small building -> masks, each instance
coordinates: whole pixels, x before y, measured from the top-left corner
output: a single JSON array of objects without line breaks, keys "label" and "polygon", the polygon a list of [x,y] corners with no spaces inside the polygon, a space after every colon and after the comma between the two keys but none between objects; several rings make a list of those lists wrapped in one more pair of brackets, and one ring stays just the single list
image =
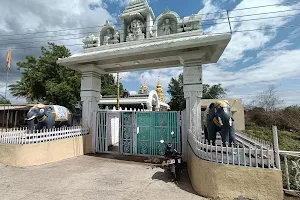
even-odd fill
[{"label": "small building", "polygon": [[[245,119],[244,110],[244,106],[241,99],[224,99],[222,100],[227,100],[231,106],[231,110],[233,114],[233,118],[235,122],[236,131],[237,130],[244,131],[245,129]],[[221,99],[202,99],[201,102],[202,120],[204,115],[205,110],[210,104],[219,100]]]},{"label": "small building", "polygon": [[[27,114],[30,109],[34,104],[18,105],[10,105],[12,104],[5,105],[1,105],[0,103],[0,130],[3,126],[3,128],[8,127],[8,128],[17,127],[27,127],[27,123],[26,118],[27,118]],[[77,105],[75,108],[75,112],[72,112],[73,118],[73,125],[80,125],[81,121],[81,111],[80,109]]]},{"label": "small building", "polygon": [[[27,126],[26,118],[27,114],[27,113],[32,106],[33,105],[27,104],[29,105],[12,105],[8,104],[10,105],[0,105],[0,128],[8,126],[9,127],[23,127]],[[8,123],[8,124],[5,123],[9,122]]]},{"label": "small building", "polygon": [[[164,92],[160,83],[161,82],[157,82],[156,90],[149,90],[145,83],[141,86],[137,94],[129,94],[127,90],[126,89],[124,93],[119,99],[119,101],[120,109],[125,110],[125,109],[130,110],[130,109],[134,110],[157,111],[166,111],[170,109],[170,107],[165,101],[165,97]],[[98,104],[100,109],[113,109],[113,107],[116,107],[117,103],[117,96],[115,95],[112,95],[108,96],[101,96]]]}]

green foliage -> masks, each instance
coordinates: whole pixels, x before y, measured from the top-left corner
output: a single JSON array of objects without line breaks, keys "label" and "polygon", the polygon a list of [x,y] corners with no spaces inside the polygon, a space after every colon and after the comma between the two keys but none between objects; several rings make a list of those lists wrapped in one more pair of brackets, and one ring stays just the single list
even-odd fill
[{"label": "green foliage", "polygon": [[23,70],[23,75],[22,79],[15,84],[9,86],[12,94],[17,97],[25,97],[32,101],[36,101],[47,104],[57,104],[65,106],[72,110],[74,105],[77,103],[80,97],[80,81],[81,77],[79,73],[59,65],[56,62],[58,58],[67,57],[71,55],[70,51],[64,46],[58,46],[53,43],[49,43],[49,48],[41,47],[41,55],[38,59],[32,56],[26,56],[26,61],[17,63],[18,68]]},{"label": "green foliage", "polygon": [[246,124],[250,125],[266,126],[270,127],[275,124],[280,130],[287,130],[300,131],[300,107],[298,106],[290,106],[283,109],[279,109],[274,111],[267,111],[263,108],[254,107],[254,108],[245,111]]},{"label": "green foliage", "polygon": [[[77,72],[57,64],[56,62],[58,58],[69,57],[71,54],[69,50],[64,46],[59,46],[52,43],[48,43],[49,47],[41,47],[41,55],[38,59],[32,56],[26,56],[26,61],[17,63],[18,69],[23,71],[23,78],[15,84],[9,85],[10,90],[13,96],[18,97],[24,97],[28,99],[32,102],[38,102],[46,104],[56,104],[68,107],[69,109],[73,110],[75,105],[80,99],[80,93],[81,75]],[[112,94],[116,94],[117,87],[114,83],[114,77],[110,74],[102,75],[102,81],[101,79],[103,95]],[[121,93],[124,87],[120,84]]]},{"label": "green foliage", "polygon": [[[186,103],[184,98],[183,85],[183,74],[181,73],[177,79],[172,77],[172,78],[168,86],[168,91],[166,91],[170,94],[171,98],[169,104],[172,110],[175,110],[180,111],[185,109],[186,107]],[[203,84],[203,99],[216,99],[221,98],[226,94],[226,90],[221,86],[221,84],[211,86],[207,84]]]},{"label": "green foliage", "polygon": [[183,88],[183,75],[184,74],[180,73],[178,79],[172,77],[170,82],[168,86],[168,90],[167,92],[171,95],[171,99],[169,103],[170,106],[172,110],[180,111],[185,109],[186,105],[184,97]]},{"label": "green foliage", "polygon": [[[293,151],[299,151],[300,147],[300,138],[299,133],[295,132],[290,132],[286,131],[278,130],[278,136],[279,146],[280,150]],[[273,139],[272,128],[270,127],[266,127],[254,125],[246,125],[246,133],[248,133],[248,134],[264,140],[273,143]]]},{"label": "green foliage", "polygon": [[7,99],[3,99],[5,98],[1,99],[0,100],[0,104],[11,104],[11,102]]},{"label": "green foliage", "polygon": [[225,89],[220,85],[222,84],[219,84],[211,86],[207,84],[203,84],[203,95],[202,99],[216,99],[223,98],[226,93],[226,89]]},{"label": "green foliage", "polygon": [[[291,151],[299,151],[300,147],[300,139],[299,132],[290,132],[286,131],[278,130],[278,136],[279,148],[280,150]],[[249,133],[248,134],[272,143],[273,145],[273,137],[272,128],[270,127],[265,127],[254,125],[246,125],[246,133]],[[289,170],[290,184],[291,189],[297,189],[294,177],[295,177],[296,173],[296,171],[292,169],[292,161],[294,161],[298,159],[297,157],[289,156],[287,156],[288,170]],[[282,179],[283,177],[283,182],[284,188],[287,188],[287,181],[285,173],[285,168],[284,157],[280,156],[281,163],[281,167],[283,174]]]},{"label": "green foliage", "polygon": [[[115,82],[114,78],[112,74],[106,74],[101,76],[101,93],[103,96],[108,95],[116,95],[117,93],[117,86]],[[123,94],[124,90],[122,83],[121,82],[119,86],[120,96]]]}]

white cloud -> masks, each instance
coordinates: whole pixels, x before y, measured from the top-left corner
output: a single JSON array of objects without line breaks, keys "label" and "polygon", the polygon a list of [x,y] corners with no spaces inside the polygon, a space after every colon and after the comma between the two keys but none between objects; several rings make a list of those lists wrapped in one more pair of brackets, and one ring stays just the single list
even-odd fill
[{"label": "white cloud", "polygon": [[203,4],[204,6],[198,13],[198,14],[202,14],[202,20],[213,19],[217,17],[218,16],[220,15],[218,13],[220,10],[217,6],[213,5],[213,1],[211,0],[203,0]]},{"label": "white cloud", "polygon": [[[295,42],[292,40],[299,36],[298,29],[291,32],[285,40],[281,41],[275,39],[280,29],[265,29],[271,27],[279,27],[285,25],[297,16],[291,17],[290,15],[299,14],[299,10],[275,13],[274,12],[299,8],[300,3],[292,5],[290,4],[235,11],[230,12],[231,21],[245,20],[272,17],[279,17],[277,18],[237,22],[232,22],[231,24],[234,31],[238,30],[240,31],[245,30],[260,29],[262,30],[239,32],[233,33],[231,40],[217,64],[203,65],[203,80],[205,83],[212,84],[220,83],[231,91],[228,95],[232,97],[240,97],[247,101],[255,95],[256,91],[251,90],[252,85],[266,86],[268,84],[273,83],[277,84],[281,80],[285,78],[292,78],[300,75],[300,70],[299,57],[300,49],[286,50]],[[283,0],[267,0],[263,1],[257,0],[243,0],[233,9],[239,9],[264,5],[278,4],[284,2]],[[216,33],[228,32],[228,24],[224,23],[207,28],[205,31]],[[289,94],[289,96],[283,95],[286,99],[286,104],[291,104],[298,101],[300,95],[294,92]],[[214,8],[209,0],[203,9],[214,11]],[[238,61],[245,64],[247,61],[256,62],[250,66],[243,64],[245,66],[238,65]],[[245,17],[237,17],[239,16],[255,14],[258,13],[270,13],[263,15],[256,15]],[[256,57],[250,56],[249,52],[255,52]],[[226,22],[226,19],[216,21],[219,22]],[[233,67],[240,70],[232,70]],[[249,95],[249,91],[255,92]],[[273,45],[270,47],[271,41]]]},{"label": "white cloud", "polygon": [[124,7],[128,5],[130,1],[131,0],[106,0],[107,2],[112,3],[116,3],[120,6],[118,7]]},{"label": "white cloud", "polygon": [[[82,38],[93,33],[99,32],[100,26],[104,24],[106,20],[112,20],[112,17],[103,6],[102,0],[62,0],[42,1],[36,0],[18,1],[18,4],[13,4],[8,0],[1,0],[0,13],[0,32],[1,38],[0,44],[2,48],[25,48],[24,50],[12,50],[12,65],[10,74],[17,77],[17,81],[21,76],[20,72],[16,69],[16,61],[25,61],[25,56],[30,55],[38,57],[40,54],[40,46],[47,46],[47,42],[53,42],[59,45],[65,45],[70,49],[72,53],[82,51]],[[0,51],[0,60],[5,60],[7,51]],[[16,99],[9,94],[8,93],[8,98],[15,103],[20,101],[20,99]],[[18,35],[14,34],[23,34],[29,32],[35,33],[36,34]],[[78,28],[77,30],[59,31],[57,30],[73,29]],[[2,85],[5,81],[0,77],[0,85]],[[0,73],[5,76],[5,71],[0,69]],[[4,94],[4,90],[2,86],[0,89],[1,94]],[[84,27],[96,27],[94,28],[80,29]],[[39,47],[37,48],[27,48],[28,47]],[[46,32],[48,31],[57,31],[55,32]],[[34,32],[45,32],[43,33],[36,33]]]},{"label": "white cloud", "polygon": [[[290,10],[294,8],[299,6],[300,4],[292,5],[280,5],[268,7],[264,7],[242,10],[238,10],[240,9],[252,7],[257,7],[263,5],[268,5],[282,3],[282,0],[267,0],[263,1],[257,0],[244,0],[235,7],[236,11],[231,11],[230,14],[231,19],[230,20],[233,31],[256,30],[256,31],[234,32],[231,40],[228,46],[223,54],[220,59],[219,64],[223,67],[228,67],[232,66],[234,62],[238,61],[245,58],[246,52],[253,50],[258,50],[265,47],[265,45],[275,38],[277,31],[276,29],[266,29],[264,28],[277,27],[282,26],[289,22],[289,21],[294,18],[289,15],[294,15],[300,12],[299,10],[296,10],[284,12],[274,13],[279,11]],[[229,32],[229,26],[227,22],[227,18],[222,20],[217,20],[216,25],[210,27],[205,30],[207,32],[216,33],[220,33]],[[202,10],[212,9],[211,3],[209,0],[208,3]],[[268,13],[270,14],[258,15],[253,15],[259,13]],[[278,17],[270,19],[260,19],[263,18],[268,18],[266,17]],[[241,20],[250,20],[252,21],[245,21],[241,22]],[[251,19],[259,19],[261,20],[253,20]],[[251,15],[253,16],[245,16],[246,15]],[[283,16],[282,18],[277,16]],[[255,29],[263,29],[261,30],[257,30]],[[223,17],[226,15],[224,13]],[[230,66],[227,65],[230,63]]]}]

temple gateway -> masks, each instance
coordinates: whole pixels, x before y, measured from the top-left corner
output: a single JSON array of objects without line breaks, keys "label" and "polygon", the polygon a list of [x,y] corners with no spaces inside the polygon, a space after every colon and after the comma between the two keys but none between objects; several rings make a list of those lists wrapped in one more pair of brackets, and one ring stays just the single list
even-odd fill
[{"label": "temple gateway", "polygon": [[[67,58],[58,59],[57,63],[82,73],[81,88],[82,116],[82,125],[92,127],[93,117],[92,113],[99,111],[99,105],[112,105],[115,100],[101,97],[101,74],[173,67],[183,66],[184,96],[186,100],[187,128],[197,133],[201,134],[201,100],[203,87],[202,84],[202,64],[212,63],[216,63],[231,39],[231,33],[217,34],[204,34],[201,23],[201,15],[195,14],[181,18],[177,13],[166,8],[156,19],[151,7],[149,5],[146,0],[131,0],[128,6],[119,17],[121,22],[120,30],[108,21],[104,25],[97,34],[88,36],[83,39],[83,52],[71,56]],[[147,94],[149,101],[137,102],[142,108],[143,103],[149,104],[143,109],[155,110],[159,109],[165,105],[163,101],[157,100],[154,90],[153,95]],[[121,105],[124,106],[126,100],[132,101],[137,99],[133,95],[132,98],[122,98]],[[141,93],[138,98],[142,99]]]}]

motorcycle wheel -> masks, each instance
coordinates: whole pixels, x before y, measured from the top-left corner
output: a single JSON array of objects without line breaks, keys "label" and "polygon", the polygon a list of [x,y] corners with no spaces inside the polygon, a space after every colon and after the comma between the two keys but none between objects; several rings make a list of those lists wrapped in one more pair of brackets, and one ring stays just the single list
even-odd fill
[{"label": "motorcycle wheel", "polygon": [[174,181],[177,181],[177,176],[175,171],[173,171],[172,174]]}]

